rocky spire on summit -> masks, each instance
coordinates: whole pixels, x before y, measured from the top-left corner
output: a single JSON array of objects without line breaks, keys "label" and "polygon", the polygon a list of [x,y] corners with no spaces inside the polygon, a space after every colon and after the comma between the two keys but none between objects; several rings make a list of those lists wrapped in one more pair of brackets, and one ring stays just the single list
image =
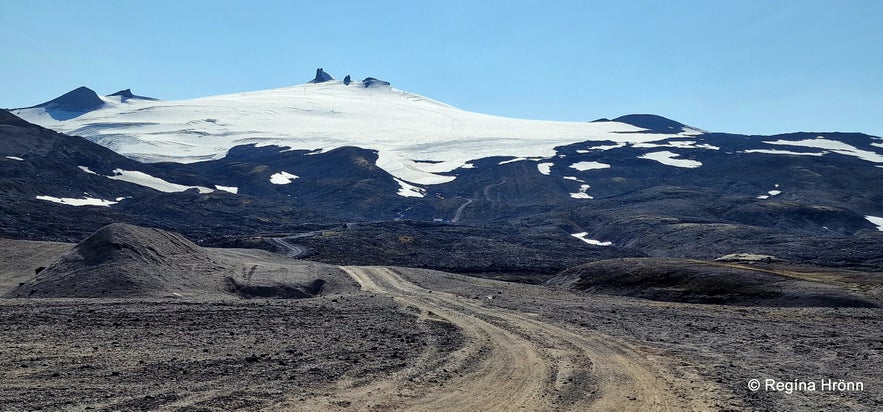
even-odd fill
[{"label": "rocky spire on summit", "polygon": [[132,98],[135,96],[134,95],[130,89],[119,90],[118,92],[107,95],[108,97],[113,96],[119,96],[125,98]]},{"label": "rocky spire on summit", "polygon": [[390,83],[373,77],[367,77],[362,81],[363,85],[365,88],[385,86],[390,86]]},{"label": "rocky spire on summit", "polygon": [[318,68],[316,72],[316,75],[314,79],[309,82],[310,83],[320,83],[332,80],[334,80],[334,78],[329,74],[325,72],[322,68]]}]

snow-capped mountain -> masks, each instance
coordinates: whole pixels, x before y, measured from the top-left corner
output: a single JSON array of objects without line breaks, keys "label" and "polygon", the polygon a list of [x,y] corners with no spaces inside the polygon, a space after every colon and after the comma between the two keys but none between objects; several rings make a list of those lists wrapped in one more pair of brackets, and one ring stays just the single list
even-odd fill
[{"label": "snow-capped mountain", "polygon": [[164,161],[189,162],[222,158],[231,147],[248,144],[285,146],[292,149],[329,150],[344,146],[356,146],[378,151],[378,166],[405,182],[428,185],[448,182],[455,177],[440,174],[466,165],[472,160],[494,156],[510,156],[518,158],[554,157],[554,147],[575,142],[590,141],[639,144],[660,141],[667,138],[696,136],[702,132],[691,128],[673,129],[661,134],[618,121],[564,122],[513,119],[465,111],[422,96],[393,88],[386,82],[371,78],[360,81],[337,81],[319,68],[315,79],[307,83],[283,88],[178,101],[153,100],[142,98],[120,99],[118,95],[100,96],[86,88],[80,88],[51,102],[29,108],[13,110],[15,114],[31,122],[66,134],[83,136],[129,157],[150,162]]}]

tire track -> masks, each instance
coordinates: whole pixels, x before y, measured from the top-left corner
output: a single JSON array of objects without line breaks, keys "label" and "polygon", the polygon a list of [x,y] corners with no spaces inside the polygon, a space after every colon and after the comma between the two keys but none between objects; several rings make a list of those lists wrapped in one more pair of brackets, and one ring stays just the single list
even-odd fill
[{"label": "tire track", "polygon": [[460,327],[467,341],[462,348],[441,360],[426,356],[420,358],[414,366],[381,381],[359,386],[353,382],[343,382],[332,392],[298,405],[297,409],[306,410],[313,408],[333,410],[342,399],[348,410],[486,411],[509,410],[574,410],[663,411],[712,409],[704,403],[679,398],[675,393],[689,393],[691,388],[668,372],[657,355],[626,342],[597,333],[575,332],[528,314],[483,305],[475,300],[421,288],[391,269],[382,267],[342,267],[366,291],[390,295],[402,304],[418,308],[424,316],[441,318]]}]

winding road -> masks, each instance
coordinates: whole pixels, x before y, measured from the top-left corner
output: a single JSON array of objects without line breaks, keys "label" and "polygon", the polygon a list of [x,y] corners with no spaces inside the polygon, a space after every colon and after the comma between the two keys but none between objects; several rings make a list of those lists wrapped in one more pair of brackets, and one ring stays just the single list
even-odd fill
[{"label": "winding road", "polygon": [[305,247],[288,242],[292,240],[305,237],[313,236],[316,232],[309,232],[285,237],[269,237],[264,239],[271,244],[276,246],[285,252],[286,256],[292,258],[300,258],[308,256],[310,254],[310,250]]},{"label": "winding road", "polygon": [[337,390],[324,397],[312,399],[302,406],[328,408],[341,402],[352,410],[483,411],[562,411],[566,410],[669,411],[706,409],[677,395],[689,390],[689,383],[669,372],[666,359],[644,348],[598,333],[572,330],[529,314],[486,305],[482,301],[422,288],[390,267],[341,267],[366,291],[391,296],[405,306],[418,309],[422,318],[448,321],[459,327],[465,338],[465,345],[449,355],[436,357],[432,347],[412,366],[383,380],[361,385],[350,382],[339,383]]},{"label": "winding road", "polygon": [[[462,217],[463,212],[465,208],[475,201],[471,198],[466,198],[466,201],[461,205],[457,209],[454,216],[451,220],[452,223],[458,223]],[[503,179],[501,182],[485,186],[483,189],[483,193],[486,200],[493,203],[495,201],[491,199],[490,193],[490,189],[494,187],[502,185],[506,183],[506,179]],[[499,195],[497,200],[499,202]]]},{"label": "winding road", "polygon": [[458,208],[455,213],[454,217],[451,220],[452,224],[457,222],[461,219],[463,211],[466,207],[472,203],[473,203],[473,199],[467,197],[466,202],[465,202],[460,206]]}]

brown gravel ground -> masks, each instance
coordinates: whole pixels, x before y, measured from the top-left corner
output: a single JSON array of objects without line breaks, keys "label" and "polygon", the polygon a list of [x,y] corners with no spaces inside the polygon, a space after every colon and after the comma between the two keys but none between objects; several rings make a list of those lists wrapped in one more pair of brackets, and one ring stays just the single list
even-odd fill
[{"label": "brown gravel ground", "polygon": [[354,294],[295,300],[239,300],[191,302],[171,301],[137,301],[85,299],[0,299],[0,411],[107,410],[256,410],[284,397],[296,400],[321,394],[324,385],[342,379],[370,381],[403,368],[429,346],[443,354],[460,346],[461,334],[448,323],[419,318],[386,297]]}]

